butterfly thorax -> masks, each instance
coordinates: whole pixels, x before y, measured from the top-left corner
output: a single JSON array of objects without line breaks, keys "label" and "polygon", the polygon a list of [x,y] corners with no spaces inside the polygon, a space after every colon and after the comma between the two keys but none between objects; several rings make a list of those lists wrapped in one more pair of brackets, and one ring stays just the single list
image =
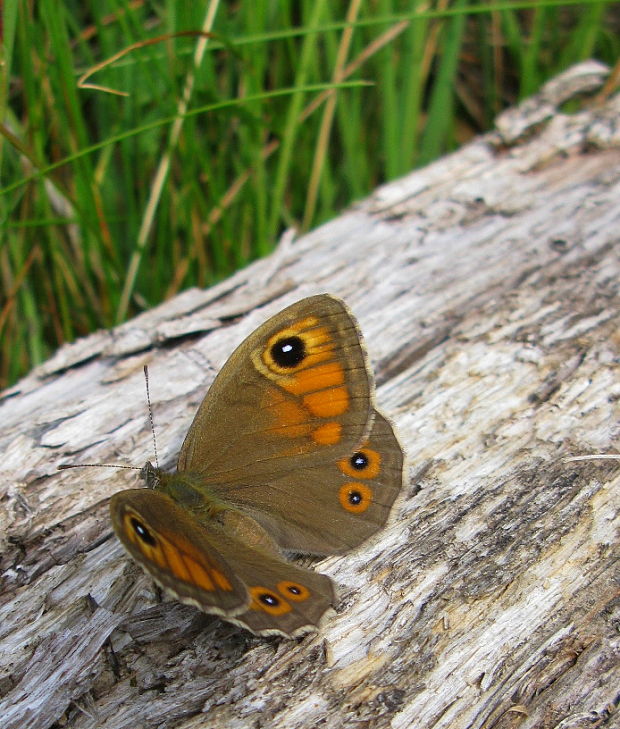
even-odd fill
[{"label": "butterfly thorax", "polygon": [[188,472],[179,472],[169,473],[155,467],[148,461],[141,471],[141,476],[145,480],[147,487],[166,494],[177,503],[191,512],[200,520],[211,520],[224,511],[231,509],[230,505],[221,500],[209,487],[204,484],[204,477]]},{"label": "butterfly thorax", "polygon": [[184,471],[169,473],[155,467],[148,461],[140,472],[148,487],[166,494],[177,503],[192,513],[199,522],[214,521],[231,536],[258,550],[272,554],[280,554],[280,550],[275,542],[260,524],[231,504],[221,499],[205,484],[203,476]]}]

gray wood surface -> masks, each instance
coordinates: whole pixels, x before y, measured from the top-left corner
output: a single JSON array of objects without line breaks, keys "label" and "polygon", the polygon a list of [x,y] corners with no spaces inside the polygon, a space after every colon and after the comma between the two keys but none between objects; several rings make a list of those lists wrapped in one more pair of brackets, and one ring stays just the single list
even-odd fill
[{"label": "gray wood surface", "polygon": [[[520,107],[499,117],[496,130],[432,165],[381,188],[350,211],[207,291],[191,290],[112,331],[99,332],[60,351],[0,398],[1,497],[0,724],[4,729],[183,727],[369,727],[459,729],[502,727],[619,727],[620,671],[618,552],[620,461],[611,459],[565,462],[567,455],[619,453],[620,343],[620,99],[616,96],[565,114],[557,106],[577,94],[597,92],[607,69],[591,62],[574,68]],[[154,454],[144,396],[143,365],[148,363],[160,462],[171,467],[193,414],[211,380],[236,345],[265,318],[299,298],[325,290],[345,299],[360,321],[377,378],[379,407],[394,420],[408,457],[405,486],[388,527],[356,552],[315,564],[338,584],[340,602],[319,633],[297,641],[259,638],[162,596],[126,555],[111,532],[106,500],[116,491],[137,484],[137,472],[102,469],[55,471],[58,463],[111,462],[140,466]]]}]

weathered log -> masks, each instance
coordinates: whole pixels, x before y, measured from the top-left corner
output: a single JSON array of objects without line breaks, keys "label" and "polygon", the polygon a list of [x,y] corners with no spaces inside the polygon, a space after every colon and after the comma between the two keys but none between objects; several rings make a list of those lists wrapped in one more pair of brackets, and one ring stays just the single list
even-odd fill
[{"label": "weathered log", "polygon": [[[597,63],[577,66],[498,121],[497,129],[444,159],[386,186],[336,219],[207,291],[191,290],[111,331],[99,332],[62,350],[1,397],[2,498],[0,507],[3,586],[0,607],[1,724],[4,729],[182,727],[338,727],[447,728],[619,726],[618,550],[620,462],[612,458],[567,462],[566,455],[619,453],[620,97],[613,97],[568,115],[557,108],[569,97],[599,89],[607,71]],[[107,506],[110,494],[136,484],[136,472],[99,469],[56,471],[58,463],[115,462],[138,466],[153,457],[141,367],[148,363],[160,461],[169,467],[208,384],[236,345],[267,316],[301,297],[325,290],[345,299],[359,319],[376,373],[380,408],[394,420],[409,458],[405,486],[387,528],[352,554],[322,560],[315,567],[333,578],[340,590],[339,608],[318,633],[297,641],[261,638],[161,596],[112,535]]]}]

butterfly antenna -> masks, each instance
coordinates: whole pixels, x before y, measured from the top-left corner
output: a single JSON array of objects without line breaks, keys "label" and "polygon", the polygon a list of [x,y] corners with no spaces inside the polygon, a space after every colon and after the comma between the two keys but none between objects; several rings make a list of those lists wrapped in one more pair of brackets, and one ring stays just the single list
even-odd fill
[{"label": "butterfly antenna", "polygon": [[144,364],[144,372],[146,392],[147,402],[148,411],[152,434],[154,450],[155,464],[157,468],[159,468],[157,447],[153,415],[150,394],[148,370],[148,366]]},{"label": "butterfly antenna", "polygon": [[[143,470],[140,467],[117,464],[84,463],[86,464],[62,464],[57,466],[57,470],[66,470],[74,468],[108,468],[134,470]],[[148,411],[153,439],[155,461],[158,469],[159,466],[157,448],[150,395],[148,371],[148,368],[145,364],[144,371]]]},{"label": "butterfly antenna", "polygon": [[66,470],[74,468],[85,468],[89,467],[98,468],[111,468],[118,469],[141,470],[141,468],[132,466],[116,464],[84,463],[86,464],[62,464],[57,466],[57,470]]}]

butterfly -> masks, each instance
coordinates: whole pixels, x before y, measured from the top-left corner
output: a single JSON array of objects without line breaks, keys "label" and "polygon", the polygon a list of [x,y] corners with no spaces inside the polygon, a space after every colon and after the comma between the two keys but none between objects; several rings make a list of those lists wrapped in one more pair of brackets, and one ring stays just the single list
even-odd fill
[{"label": "butterfly", "polygon": [[330,578],[288,561],[287,552],[320,555],[342,554],[356,547],[384,526],[402,485],[403,453],[390,424],[375,408],[373,382],[358,325],[343,301],[326,294],[299,300],[261,325],[237,348],[216,377],[199,408],[182,445],[175,472],[168,473],[147,463],[140,472],[148,487],[121,491],[110,499],[113,529],[129,554],[166,590],[179,599],[258,634],[295,637],[317,629],[322,617],[337,599]]}]

